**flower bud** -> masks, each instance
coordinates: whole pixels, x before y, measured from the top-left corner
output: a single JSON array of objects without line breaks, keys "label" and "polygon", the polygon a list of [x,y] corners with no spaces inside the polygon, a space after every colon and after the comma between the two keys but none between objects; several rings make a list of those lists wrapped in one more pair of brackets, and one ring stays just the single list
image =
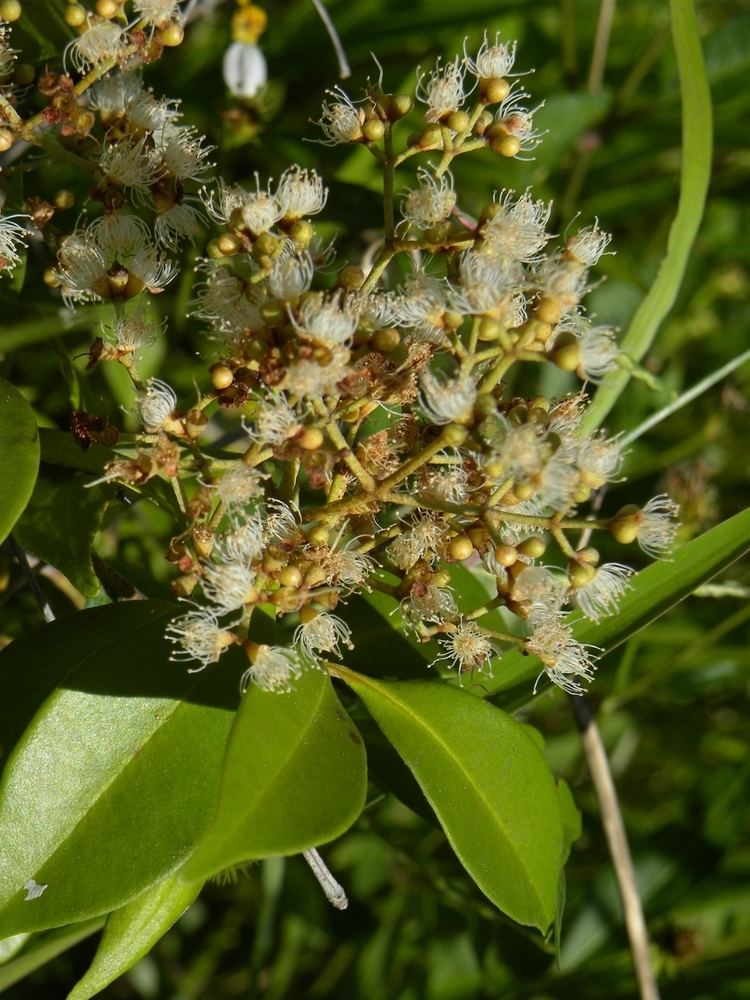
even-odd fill
[{"label": "flower bud", "polygon": [[217,259],[223,257],[223,253],[219,247],[218,239],[212,239],[207,243],[206,250],[207,256],[212,259]]},{"label": "flower bud", "polygon": [[223,364],[217,364],[212,366],[210,370],[211,374],[211,379],[213,387],[217,390],[223,390],[229,387],[234,382],[234,376],[230,368]]},{"label": "flower bud", "polygon": [[471,124],[471,119],[468,113],[464,111],[455,111],[449,115],[446,121],[447,126],[452,130],[458,133],[464,132],[468,130]]},{"label": "flower bud", "polygon": [[416,137],[414,142],[409,145],[415,145],[422,149],[433,149],[442,147],[443,141],[442,129],[437,125],[431,125]]},{"label": "flower bud", "polygon": [[121,9],[121,5],[115,0],[97,0],[95,7],[97,15],[106,19],[111,19],[118,15]]},{"label": "flower bud", "polygon": [[507,80],[503,78],[485,78],[480,80],[480,95],[484,103],[489,104],[501,103],[508,95],[510,91],[510,86]]},{"label": "flower bud", "polygon": [[318,427],[307,427],[303,432],[299,439],[300,447],[308,451],[316,451],[322,447],[324,440],[323,432]]},{"label": "flower bud", "polygon": [[297,248],[302,250],[307,248],[315,235],[313,225],[307,220],[301,219],[294,222],[289,230],[289,234]]},{"label": "flower bud", "polygon": [[85,9],[77,4],[68,4],[65,8],[63,15],[65,22],[71,27],[79,27],[85,23],[87,15]]},{"label": "flower bud", "polygon": [[231,93],[235,96],[246,98],[254,97],[257,93],[267,82],[267,64],[262,52],[257,45],[236,41],[229,46],[225,53],[223,61],[223,72],[224,80]]},{"label": "flower bud", "polygon": [[615,515],[610,522],[609,529],[614,538],[621,544],[630,544],[637,538],[640,520],[639,519],[640,510],[636,505],[628,504],[620,509]]},{"label": "flower bud", "polygon": [[315,525],[310,531],[308,536],[310,543],[316,546],[327,545],[329,540],[330,534],[329,529],[322,525]]},{"label": "flower bud", "polygon": [[449,557],[457,561],[464,561],[473,553],[474,547],[470,538],[466,534],[461,534],[452,539],[447,546],[447,552]]},{"label": "flower bud", "polygon": [[591,565],[595,565],[599,562],[600,554],[596,548],[592,547],[587,547],[577,552],[577,557],[579,561],[587,563]]},{"label": "flower bud", "polygon": [[365,275],[363,269],[357,265],[348,265],[343,268],[339,274],[337,282],[337,287],[347,290],[355,290],[360,288],[364,281]]},{"label": "flower bud", "polygon": [[279,573],[278,578],[284,587],[295,588],[299,588],[302,581],[302,574],[298,567],[294,566],[287,566]]},{"label": "flower bud", "polygon": [[158,32],[158,40],[164,47],[176,47],[180,45],[184,38],[184,31],[181,25],[177,22],[173,22]]},{"label": "flower bud", "polygon": [[562,305],[559,300],[545,297],[541,299],[534,311],[534,315],[536,319],[545,324],[555,325],[559,322],[562,312]]},{"label": "flower bud", "polygon": [[515,564],[518,559],[518,553],[515,547],[505,544],[501,544],[496,547],[494,551],[494,557],[496,562],[503,567],[508,568]]},{"label": "flower bud", "polygon": [[557,338],[549,355],[552,361],[560,368],[564,371],[575,371],[579,364],[581,359],[579,342],[575,336],[571,334],[562,334]]},{"label": "flower bud", "polygon": [[264,256],[270,256],[276,251],[279,242],[279,238],[270,233],[265,233],[260,235],[254,244],[252,252],[254,257],[258,259]]},{"label": "flower bud", "polygon": [[69,190],[65,189],[60,189],[55,195],[53,200],[55,207],[61,210],[66,210],[74,206],[75,200],[73,193]]},{"label": "flower bud", "polygon": [[504,328],[502,324],[495,319],[488,317],[483,317],[480,321],[478,329],[478,337],[481,342],[490,342],[498,339]]},{"label": "flower bud", "polygon": [[229,233],[224,233],[216,239],[216,244],[222,256],[227,256],[234,255],[242,249],[242,242],[235,234]]},{"label": "flower bud", "polygon": [[391,97],[388,109],[388,116],[393,122],[405,116],[412,110],[413,104],[413,100],[410,95],[402,94],[398,94]]},{"label": "flower bud", "polygon": [[576,589],[584,587],[592,580],[597,570],[591,565],[570,561],[568,568],[568,578],[571,586]]},{"label": "flower bud", "polygon": [[395,327],[387,327],[377,331],[372,338],[371,343],[375,349],[384,353],[388,353],[397,349],[401,342],[401,334]]},{"label": "flower bud", "polygon": [[518,545],[518,551],[531,558],[540,558],[546,550],[546,542],[541,536],[534,536],[525,540]]},{"label": "flower bud", "polygon": [[18,0],[3,0],[0,3],[0,20],[11,22],[19,20],[22,14],[22,8]]},{"label": "flower bud", "polygon": [[368,142],[376,142],[383,138],[385,131],[384,123],[375,117],[366,121],[362,126],[362,133]]}]

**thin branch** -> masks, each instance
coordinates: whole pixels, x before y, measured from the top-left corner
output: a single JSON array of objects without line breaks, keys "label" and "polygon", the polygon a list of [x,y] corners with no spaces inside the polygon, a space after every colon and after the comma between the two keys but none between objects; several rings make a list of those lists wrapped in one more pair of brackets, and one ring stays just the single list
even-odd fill
[{"label": "thin branch", "polygon": [[750,349],[749,349],[716,370],[682,393],[674,400],[650,416],[633,430],[623,436],[620,443],[624,446],[629,445],[666,418],[695,399],[725,377],[750,359]]},{"label": "thin branch", "polygon": [[334,24],[323,3],[322,0],[309,0],[315,9],[323,23],[329,36],[335,52],[339,66],[339,75],[341,79],[346,79],[351,76],[351,71],[343,45]]},{"label": "thin branch", "polygon": [[600,8],[593,51],[588,80],[588,92],[597,94],[602,88],[607,57],[607,52],[616,2],[616,0],[602,0]]},{"label": "thin branch", "polygon": [[647,928],[640,898],[636,887],[634,871],[622,815],[605,748],[595,720],[591,703],[586,695],[570,696],[575,720],[581,732],[582,742],[588,768],[598,801],[604,830],[622,901],[627,932],[641,1000],[659,1000],[659,991],[651,963]]},{"label": "thin branch", "polygon": [[13,536],[9,536],[9,546],[25,577],[36,601],[47,623],[53,622],[57,619],[41,589],[35,573],[30,565],[25,551],[18,543]]},{"label": "thin branch", "polygon": [[322,859],[317,850],[312,849],[303,852],[303,856],[319,883],[327,899],[336,909],[343,910],[348,907],[348,899],[344,890],[334,877]]}]

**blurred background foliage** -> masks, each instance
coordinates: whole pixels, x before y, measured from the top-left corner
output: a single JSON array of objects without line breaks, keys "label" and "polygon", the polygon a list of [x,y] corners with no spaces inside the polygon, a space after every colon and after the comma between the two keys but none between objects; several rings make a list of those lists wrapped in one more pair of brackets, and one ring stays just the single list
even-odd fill
[{"label": "blurred background foliage", "polygon": [[[271,860],[240,874],[236,886],[210,885],[154,952],[102,995],[117,1000],[192,1000],[196,998],[350,998],[415,1000],[617,998],[636,995],[615,886],[578,738],[565,697],[555,688],[537,697],[523,715],[544,733],[552,768],[569,782],[583,814],[583,835],[574,846],[567,870],[567,899],[560,948],[506,922],[466,877],[437,827],[373,785],[370,804],[352,831],[323,852],[352,901],[344,914],[329,908],[302,859]],[[680,153],[680,102],[666,0],[623,0],[617,5],[601,84],[589,74],[600,4],[594,0],[331,0],[329,5],[352,65],[351,94],[378,72],[370,53],[377,55],[389,89],[412,89],[415,65],[479,45],[484,29],[519,41],[518,69],[537,68],[524,84],[544,106],[537,119],[548,132],[533,161],[509,163],[488,152],[460,159],[456,171],[460,204],[476,213],[494,189],[532,185],[537,197],[554,198],[554,228],[563,232],[577,214],[613,232],[616,254],[602,258],[590,312],[624,330],[657,270],[677,201]],[[736,567],[603,661],[592,690],[622,801],[664,997],[695,1000],[750,998],[750,732],[747,725],[750,603],[748,567]],[[301,0],[268,3],[269,25],[262,41],[272,77],[262,98],[244,104],[227,96],[220,70],[232,13],[226,2],[193,22],[184,44],[145,72],[156,92],[182,98],[185,118],[209,134],[221,176],[239,182],[277,174],[292,161],[316,166],[332,186],[328,216],[339,251],[357,259],[364,250],[361,234],[381,224],[376,172],[364,150],[310,144],[324,89],[337,82],[335,56],[311,6]],[[750,11],[745,0],[703,0],[697,4],[715,107],[715,166],[708,206],[677,305],[645,362],[652,381],[633,381],[607,423],[611,431],[630,430],[681,391],[748,348],[750,211],[748,203],[750,83]],[[749,364],[634,443],[627,460],[628,482],[611,486],[615,506],[667,490],[683,504],[686,538],[738,511],[747,500]],[[116,365],[84,371],[98,310],[80,310],[72,322],[40,280],[50,254],[42,242],[32,246],[27,266],[1,287],[0,374],[22,389],[47,429],[67,430],[70,407],[90,410],[127,426],[131,392]],[[171,519],[151,503],[127,504],[109,486],[100,493],[97,552],[110,568],[150,597],[168,596],[170,571],[163,555]],[[169,323],[166,341],[149,350],[142,373],[169,373],[170,381],[189,397],[200,330],[185,317],[194,275],[189,260],[178,283],[155,303]],[[51,225],[70,232],[85,198],[85,183],[66,167],[33,152],[8,178],[9,198],[38,194],[50,200],[61,186],[76,192],[76,207],[57,214]],[[90,937],[6,991],[10,1000],[61,998],[90,962],[96,942]],[[35,0],[13,34],[25,60],[45,64],[69,35],[59,17]],[[0,568],[4,636],[10,639],[38,620],[38,608],[7,560]],[[57,615],[74,613],[82,599],[58,574],[40,578]],[[543,375],[539,391],[556,395],[569,389],[563,374],[551,369]],[[78,461],[93,472],[103,461],[95,446]],[[47,452],[62,447],[59,436],[48,435]]]}]

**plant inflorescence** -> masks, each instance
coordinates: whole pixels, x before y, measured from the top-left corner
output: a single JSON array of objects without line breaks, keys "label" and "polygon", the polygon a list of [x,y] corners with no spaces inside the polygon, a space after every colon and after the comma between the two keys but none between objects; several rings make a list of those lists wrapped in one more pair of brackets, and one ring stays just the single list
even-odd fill
[{"label": "plant inflorescence", "polygon": [[[380,588],[401,602],[397,625],[442,647],[433,664],[464,672],[490,670],[498,650],[514,646],[539,657],[549,679],[574,694],[594,675],[595,654],[574,638],[569,619],[575,609],[594,621],[615,612],[632,570],[617,562],[603,562],[590,536],[606,531],[623,546],[636,541],[654,558],[667,553],[676,533],[676,506],[664,496],[608,513],[587,513],[590,497],[620,474],[622,448],[619,440],[581,430],[590,386],[622,362],[614,330],[586,318],[584,303],[593,269],[611,241],[596,221],[561,239],[549,233],[550,205],[527,191],[495,190],[475,217],[465,209],[451,169],[456,158],[489,150],[502,161],[530,155],[543,137],[515,66],[516,45],[485,36],[481,46],[418,74],[415,96],[387,92],[381,76],[356,100],[338,88],[325,96],[318,124],[324,143],[367,148],[382,172],[383,232],[358,259],[345,259],[319,235],[328,197],[327,181],[314,170],[292,165],[276,179],[240,185],[216,177],[207,139],[183,120],[177,103],[146,88],[138,68],[183,39],[177,3],[143,1],[129,26],[114,12],[81,17],[65,60],[83,79],[48,70],[36,85],[48,101],[43,111],[24,120],[9,26],[0,33],[2,143],[26,140],[61,156],[91,177],[92,194],[75,230],[61,238],[45,280],[71,310],[90,302],[109,303],[112,313],[91,349],[91,363],[120,363],[132,379],[141,434],[117,446],[101,480],[140,487],[157,476],[172,482],[183,515],[166,554],[175,567],[174,591],[194,606],[168,626],[175,657],[200,670],[240,643],[251,663],[242,682],[287,691],[302,671],[342,656],[358,639],[336,609],[357,593]],[[207,225],[216,228],[200,261],[192,314],[209,332],[208,347],[195,371],[197,398],[181,401],[168,381],[138,376],[138,353],[163,333],[143,304],[180,275],[185,244],[202,243]],[[516,394],[517,370],[547,364],[578,376],[583,387],[560,398]],[[482,564],[493,584],[482,606],[460,609],[448,573],[452,563]],[[0,267],[12,271],[39,218],[7,214],[0,219]],[[284,643],[258,643],[248,627],[255,608],[271,609]],[[229,452],[214,448],[213,416],[236,431]],[[504,608],[506,630],[483,627],[483,618]],[[79,7],[68,5],[68,22],[74,25]]]}]

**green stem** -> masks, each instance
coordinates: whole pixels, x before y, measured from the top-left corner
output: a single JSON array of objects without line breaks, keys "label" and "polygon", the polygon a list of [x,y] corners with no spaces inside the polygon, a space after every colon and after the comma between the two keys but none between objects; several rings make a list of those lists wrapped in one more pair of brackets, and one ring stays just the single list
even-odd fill
[{"label": "green stem", "polygon": [[395,166],[393,154],[393,146],[392,125],[388,122],[385,127],[384,140],[383,183],[384,213],[384,233],[386,244],[389,245],[393,238],[395,229],[394,220],[394,182]]},{"label": "green stem", "polygon": [[395,255],[396,251],[389,247],[384,247],[372,267],[361,289],[362,293],[367,293],[373,289]]}]

